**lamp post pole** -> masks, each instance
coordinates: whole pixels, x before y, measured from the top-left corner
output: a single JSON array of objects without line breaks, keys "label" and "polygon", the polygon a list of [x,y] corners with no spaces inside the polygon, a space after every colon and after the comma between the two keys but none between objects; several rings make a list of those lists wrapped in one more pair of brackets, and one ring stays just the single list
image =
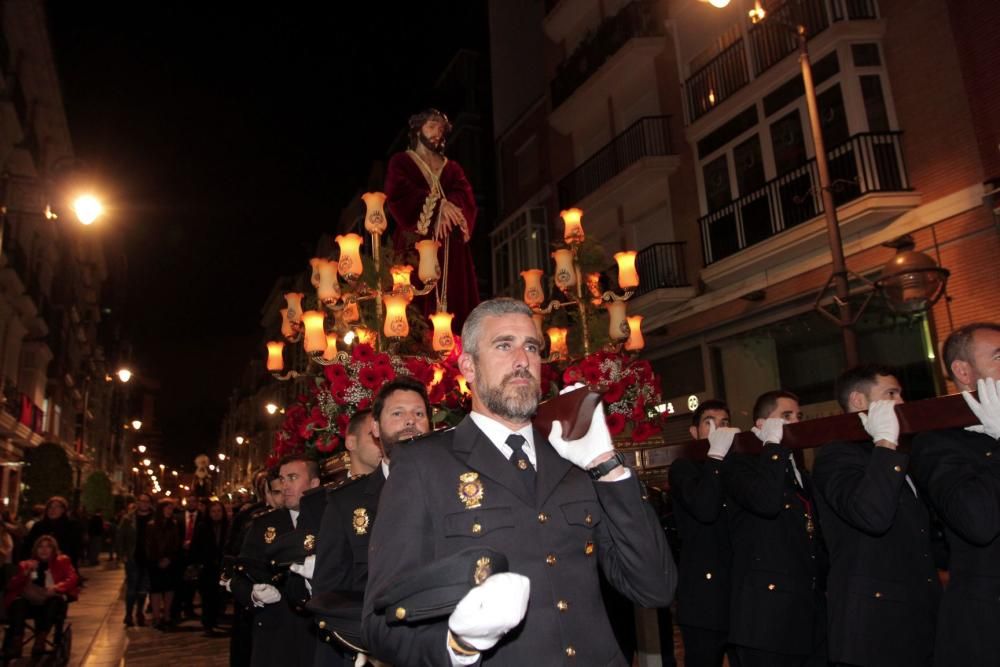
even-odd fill
[{"label": "lamp post pole", "polygon": [[799,59],[816,162],[829,246],[831,253],[834,291],[842,337],[846,364],[848,368],[855,366],[859,363],[859,357],[857,336],[853,326],[852,310],[849,301],[850,296],[846,264],[835,204],[833,197],[826,150],[822,133],[817,101],[808,50],[806,28],[801,22],[795,27],[796,35],[799,45]]}]

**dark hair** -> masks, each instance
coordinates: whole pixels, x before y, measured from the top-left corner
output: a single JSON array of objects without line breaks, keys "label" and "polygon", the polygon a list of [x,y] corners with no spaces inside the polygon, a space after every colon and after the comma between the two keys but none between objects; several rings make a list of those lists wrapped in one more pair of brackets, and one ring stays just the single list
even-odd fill
[{"label": "dark hair", "polygon": [[372,413],[372,409],[366,409],[362,410],[358,410],[349,420],[346,430],[346,435],[352,436],[356,438],[359,437],[359,430],[364,422]]},{"label": "dark hair", "polygon": [[276,468],[277,473],[276,478],[280,473],[280,468],[288,464],[296,462],[302,462],[306,464],[307,474],[310,480],[320,477],[319,464],[315,459],[302,454],[291,454],[280,459]]},{"label": "dark hair", "polygon": [[372,411],[373,417],[377,420],[380,418],[386,401],[390,395],[398,391],[411,391],[419,394],[424,404],[425,410],[428,420],[432,418],[432,412],[426,388],[423,383],[411,376],[403,375],[399,375],[394,379],[382,385],[374,401]]},{"label": "dark hair", "polygon": [[438,119],[444,124],[444,138],[447,139],[451,132],[452,126],[446,114],[434,108],[429,108],[411,116],[408,121],[408,133],[409,147],[411,150],[416,149],[419,142],[419,135],[423,126],[431,119]]},{"label": "dark hair", "polygon": [[158,499],[153,518],[154,524],[159,527],[166,523],[166,518],[164,510],[168,506],[175,507],[174,501],[166,498]]},{"label": "dark hair", "polygon": [[272,474],[270,470],[266,469],[261,469],[256,472],[253,479],[253,490],[258,501],[265,501],[269,490],[269,485]]},{"label": "dark hair", "polygon": [[961,327],[952,332],[945,341],[943,348],[943,360],[946,372],[952,380],[956,381],[952,368],[952,363],[956,360],[961,360],[972,364],[972,340],[975,333],[980,330],[986,330],[1000,332],[1000,324],[988,322],[974,322]]},{"label": "dark hair", "polygon": [[866,394],[876,384],[878,376],[886,376],[897,377],[895,369],[887,365],[871,363],[856,366],[847,370],[839,376],[835,382],[835,397],[844,412],[850,412],[849,400],[852,392],[856,391]]},{"label": "dark hair", "polygon": [[716,399],[709,399],[699,404],[698,408],[692,413],[692,425],[698,428],[702,416],[706,411],[711,410],[724,411],[729,417],[731,414],[727,404],[723,401]]},{"label": "dark hair", "polygon": [[773,390],[765,393],[759,396],[755,402],[753,410],[753,420],[766,419],[771,412],[776,408],[779,398],[787,398],[799,402],[798,396],[791,392],[783,390]]}]

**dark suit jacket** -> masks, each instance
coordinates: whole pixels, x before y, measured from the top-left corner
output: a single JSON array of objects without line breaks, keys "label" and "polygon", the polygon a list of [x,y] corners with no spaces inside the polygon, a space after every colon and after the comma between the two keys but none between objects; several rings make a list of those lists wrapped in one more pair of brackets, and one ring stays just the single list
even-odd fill
[{"label": "dark suit jacket", "polygon": [[802,470],[805,496],[796,488],[788,457],[790,451],[781,445],[767,444],[759,455],[729,454],[723,463],[722,474],[728,497],[727,510],[733,547],[732,590],[729,641],[734,644],[765,651],[810,656],[822,642],[825,634],[825,601],[823,595],[826,559],[813,507],[814,536],[808,534],[805,497],[811,496],[811,480]]},{"label": "dark suit jacket", "polygon": [[731,584],[732,550],[724,508],[725,495],[721,477],[721,461],[708,459],[702,463],[681,459],[672,464],[669,473],[670,492],[673,500],[673,511],[681,541],[677,598],[677,621],[679,625],[695,627],[725,633],[729,626],[729,604]]},{"label": "dark suit jacket", "polygon": [[[636,476],[619,482],[593,482],[586,473],[559,456],[539,431],[534,434],[538,474],[533,498],[515,469],[468,416],[454,429],[425,436],[394,452],[390,476],[383,491],[369,550],[370,567],[363,622],[364,635],[374,656],[396,665],[450,665],[446,644],[447,618],[417,626],[388,626],[384,616],[373,613],[372,600],[396,578],[433,560],[472,546],[487,546],[506,554],[511,570],[532,580],[526,619],[483,656],[483,662],[505,665],[552,665],[564,663],[571,648],[579,665],[624,665],[601,599],[598,564],[611,584],[639,605],[657,607],[669,605],[676,585],[676,572],[663,532]],[[479,507],[466,506],[459,492],[460,475],[476,472],[484,493]],[[556,608],[559,600],[568,604],[563,612]]]},{"label": "dark suit jacket", "polygon": [[920,489],[926,492],[945,525],[950,549],[950,577],[939,612],[934,661],[936,665],[1000,665],[1000,506],[1000,443],[987,435],[955,429],[921,433],[914,440],[911,466]]},{"label": "dark suit jacket", "polygon": [[860,665],[914,667],[931,664],[935,622],[941,589],[931,553],[929,514],[923,502],[905,481],[909,460],[906,454],[875,446],[870,442],[829,443],[819,450],[813,476],[818,493],[823,534],[830,554],[831,567],[828,580],[829,630],[829,657],[832,662]]},{"label": "dark suit jacket", "polygon": [[[324,513],[317,546],[317,558],[314,579],[314,592],[347,591],[364,592],[368,577],[368,545],[377,512],[379,498],[386,480],[380,466],[373,473],[353,479],[339,488],[330,491],[327,495],[327,508]],[[360,510],[358,525],[354,523],[356,510]]]},{"label": "dark suit jacket", "polygon": [[[287,594],[286,585],[278,587],[283,597],[279,602],[259,607],[254,605],[251,598],[254,582],[244,574],[240,573],[238,567],[231,583],[231,590],[236,601],[253,613],[253,635],[252,666],[265,667],[273,665],[312,665],[315,648],[315,636],[311,632],[311,619],[303,610],[300,602]],[[239,556],[265,562],[269,562],[268,545],[275,542],[270,535],[278,536],[295,529],[288,510],[281,509],[264,512],[252,520]]]}]

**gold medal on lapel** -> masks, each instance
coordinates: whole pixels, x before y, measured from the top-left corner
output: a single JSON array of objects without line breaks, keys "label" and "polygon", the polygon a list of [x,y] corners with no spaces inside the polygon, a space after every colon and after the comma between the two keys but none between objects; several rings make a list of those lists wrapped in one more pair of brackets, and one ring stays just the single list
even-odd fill
[{"label": "gold medal on lapel", "polygon": [[370,521],[366,508],[360,507],[353,510],[353,525],[356,535],[360,536],[365,535],[368,531]]},{"label": "gold medal on lapel", "polygon": [[492,573],[491,559],[485,556],[478,559],[476,563],[476,568],[473,576],[475,585],[481,585]]},{"label": "gold medal on lapel", "polygon": [[311,534],[307,534],[304,540],[303,547],[305,551],[313,551],[315,547],[315,536]]},{"label": "gold medal on lapel", "polygon": [[276,527],[270,526],[266,528],[264,536],[264,540],[268,545],[274,542],[276,538]]},{"label": "gold medal on lapel", "polygon": [[466,509],[472,509],[480,507],[484,497],[484,488],[477,472],[467,472],[460,475],[458,489],[459,500],[465,505]]}]

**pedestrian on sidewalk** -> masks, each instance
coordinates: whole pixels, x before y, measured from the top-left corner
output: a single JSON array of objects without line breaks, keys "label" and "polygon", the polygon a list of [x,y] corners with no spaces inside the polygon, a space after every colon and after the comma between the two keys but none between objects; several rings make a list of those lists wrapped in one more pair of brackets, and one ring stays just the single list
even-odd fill
[{"label": "pedestrian on sidewalk", "polygon": [[104,538],[104,519],[101,510],[97,510],[88,518],[87,528],[87,532],[89,540],[87,544],[87,561],[89,566],[96,566],[99,562],[100,553],[103,548]]},{"label": "pedestrian on sidewalk", "polygon": [[[130,628],[136,623],[140,626],[145,626],[144,610],[149,589],[149,578],[148,561],[146,553],[146,531],[153,514],[151,497],[145,493],[140,493],[136,499],[135,508],[124,516],[118,526],[116,537],[116,550],[125,564],[126,584],[126,614],[123,623]],[[133,619],[133,611],[138,607],[137,614]]]},{"label": "pedestrian on sidewalk", "polygon": [[207,520],[197,523],[192,542],[189,569],[193,565],[198,568],[199,574],[198,583],[202,609],[201,623],[207,635],[216,636],[215,630],[222,612],[222,590],[219,585],[225,546],[227,541],[229,525],[224,506],[219,501],[213,501],[208,505]]},{"label": "pedestrian on sidewalk", "polygon": [[36,540],[31,551],[31,558],[19,563],[19,572],[10,581],[4,597],[9,623],[5,636],[3,651],[5,661],[21,656],[25,623],[30,616],[35,622],[35,636],[32,655],[38,656],[45,652],[46,641],[52,628],[56,627],[55,644],[60,645],[68,602],[76,600],[78,595],[78,576],[69,558],[60,553],[58,543],[52,536],[44,535]]},{"label": "pedestrian on sidewalk", "polygon": [[158,502],[153,518],[146,528],[146,547],[149,566],[150,582],[150,597],[152,612],[153,627],[162,630],[169,630],[171,623],[171,605],[178,587],[181,544],[178,521],[173,517],[175,506],[172,500],[162,499]]},{"label": "pedestrian on sidewalk", "polygon": [[31,558],[29,550],[33,549],[35,542],[43,535],[50,535],[54,537],[61,548],[63,554],[69,557],[75,569],[78,565],[81,547],[81,532],[79,524],[68,515],[69,504],[63,496],[52,496],[46,503],[44,511],[44,517],[33,524],[22,547],[22,559]]}]

